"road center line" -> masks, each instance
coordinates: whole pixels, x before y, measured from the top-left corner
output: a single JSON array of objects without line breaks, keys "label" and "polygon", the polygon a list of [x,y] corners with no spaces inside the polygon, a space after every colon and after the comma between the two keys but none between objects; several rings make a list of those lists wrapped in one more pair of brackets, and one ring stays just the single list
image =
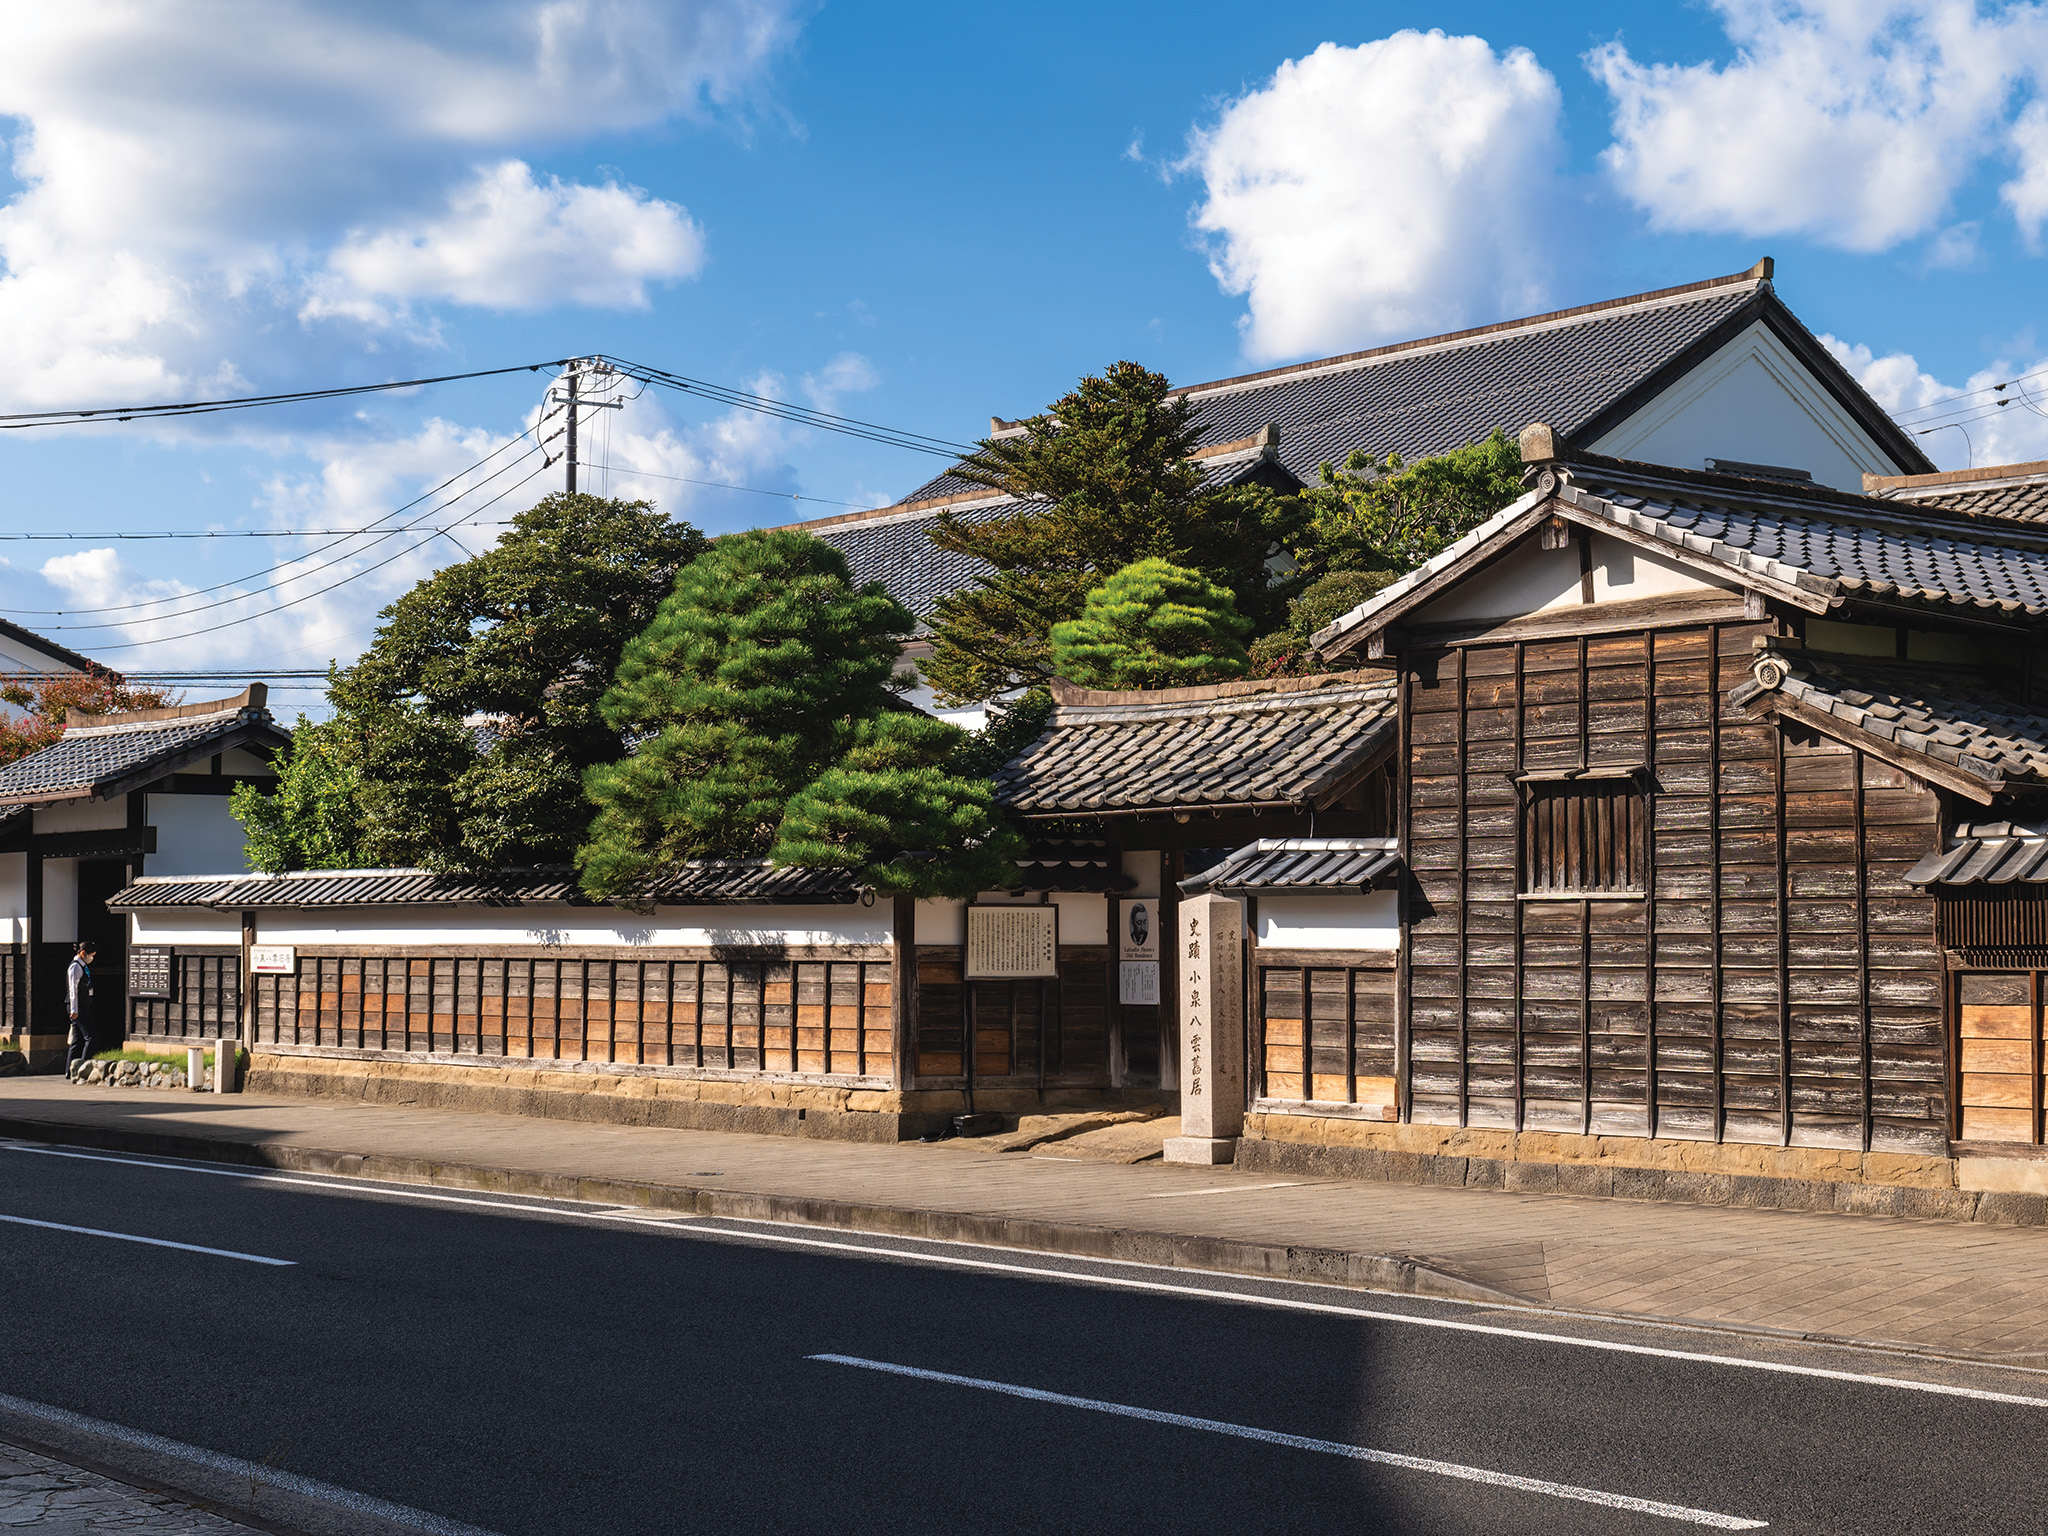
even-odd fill
[{"label": "road center line", "polygon": [[[1544,1331],[1171,1282],[970,1257],[913,1249],[888,1248],[836,1238],[755,1229],[762,1225],[799,1226],[753,1218],[701,1216],[696,1223],[661,1224],[610,1214],[616,1207],[580,1210],[522,1204],[499,1198],[446,1194],[395,1183],[372,1187],[329,1179],[159,1162],[124,1156],[74,1152],[14,1142],[0,1142],[0,1150],[28,1152],[176,1172],[204,1174],[382,1198],[428,1201],[576,1220],[627,1221],[646,1230],[664,1228],[682,1237],[774,1243],[930,1265],[997,1272],[1058,1281],[1303,1312],[1797,1376],[2033,1408],[2048,1408],[2047,1398],[1850,1371],[1573,1336]],[[1619,1318],[1593,1320],[1613,1327],[1659,1329],[1673,1324]],[[918,1238],[913,1241],[942,1245],[950,1240]],[[747,1223],[744,1227],[708,1225],[714,1222]]]},{"label": "road center line", "polygon": [[0,1222],[124,1241],[239,1260],[269,1266],[292,1267],[297,1261],[287,1260],[168,1240],[10,1215],[0,1214]]},{"label": "road center line", "polygon": [[807,1359],[947,1384],[986,1390],[1037,1402],[1110,1414],[1389,1466],[1519,1491],[1577,1501],[1714,1528],[1733,1530],[1766,1528],[1769,1522],[1453,1463],[1157,1410],[1041,1390],[1017,1385],[835,1354],[817,1354]]},{"label": "road center line", "polygon": [[1303,1186],[1300,1180],[1239,1186],[1225,1186],[1191,1190],[1180,1190],[1161,1192],[1141,1196],[1137,1198],[1178,1198],[1207,1195],[1228,1194]]}]

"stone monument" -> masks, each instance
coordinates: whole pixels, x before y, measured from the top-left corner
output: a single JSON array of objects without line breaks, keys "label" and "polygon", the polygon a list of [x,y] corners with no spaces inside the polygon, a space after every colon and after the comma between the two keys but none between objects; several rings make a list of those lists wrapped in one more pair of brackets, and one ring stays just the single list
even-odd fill
[{"label": "stone monument", "polygon": [[1245,1102],[1245,1003],[1242,972],[1242,916],[1237,901],[1208,894],[1182,902],[1177,911],[1174,936],[1180,995],[1182,1136],[1166,1139],[1163,1156],[1167,1162],[1213,1165],[1233,1162],[1236,1142],[1242,1132]]}]

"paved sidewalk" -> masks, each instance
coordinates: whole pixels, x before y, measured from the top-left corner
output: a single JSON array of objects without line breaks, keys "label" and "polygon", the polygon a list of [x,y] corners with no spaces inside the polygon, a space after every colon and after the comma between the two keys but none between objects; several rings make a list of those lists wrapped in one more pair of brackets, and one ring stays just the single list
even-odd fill
[{"label": "paved sidewalk", "polygon": [[375,1177],[505,1189],[983,1241],[1243,1272],[1276,1273],[1442,1295],[1509,1296],[1551,1306],[1746,1326],[2048,1366],[2048,1229],[1260,1176],[1158,1164],[1112,1165],[958,1145],[874,1145],[409,1109],[246,1094],[225,1097],[82,1087],[49,1078],[0,1079],[0,1134],[200,1155]]},{"label": "paved sidewalk", "polygon": [[0,1532],[26,1531],[38,1536],[94,1536],[98,1533],[122,1533],[126,1536],[245,1536],[252,1528],[196,1508],[168,1495],[146,1491],[16,1446],[0,1443]]}]

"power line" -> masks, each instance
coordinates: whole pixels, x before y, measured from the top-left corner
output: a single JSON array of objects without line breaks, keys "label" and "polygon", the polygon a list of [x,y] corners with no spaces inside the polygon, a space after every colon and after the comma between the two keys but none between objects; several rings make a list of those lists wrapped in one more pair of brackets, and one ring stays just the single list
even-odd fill
[{"label": "power line", "polygon": [[73,409],[28,413],[0,414],[0,428],[12,429],[85,422],[146,420],[320,400],[421,387],[432,384],[498,376],[565,366],[567,359],[399,381],[246,397],[152,405]]},{"label": "power line", "polygon": [[[275,579],[265,585],[269,588],[287,583],[339,563],[344,556],[279,577],[275,576],[276,567],[217,583],[212,586],[166,597],[99,608],[64,610],[0,609],[0,612],[53,617],[88,615],[103,612],[132,612],[138,609],[160,607],[232,588],[271,574]],[[369,528],[344,535],[303,555],[301,560],[309,560],[339,547],[353,538],[374,533],[364,550],[395,534],[408,531],[426,518],[447,509],[473,491],[478,490],[521,461],[534,448],[530,447],[519,456],[460,492],[449,501],[430,508],[409,522],[387,529],[378,528],[375,522]],[[549,418],[542,416],[536,423],[480,459],[412,500],[377,519],[380,524],[404,513],[479,469],[537,430]],[[176,613],[160,614],[159,618],[183,617],[223,604],[214,603]],[[46,626],[53,629],[82,629],[116,627],[120,621],[108,624]],[[237,601],[252,594],[239,593],[223,602]],[[546,454],[543,446],[541,450],[545,466]],[[363,553],[359,548],[351,554]]]},{"label": "power line", "polygon": [[[349,584],[415,552],[441,533],[438,529],[430,532],[427,537],[377,563],[354,572],[324,587],[257,612],[185,633],[110,645],[95,645],[95,651],[123,650],[196,638],[260,619],[299,605]],[[499,492],[486,506],[517,490],[549,468],[545,463],[521,480]]]},{"label": "power line", "polygon": [[866,504],[847,502],[787,492],[775,491],[723,482],[716,482],[659,474],[629,467],[606,464],[592,464],[585,467],[603,470],[608,474],[615,472],[625,478],[651,478],[702,487],[718,488],[772,497],[784,500],[801,501],[867,510]]},{"label": "power line", "polygon": [[976,451],[971,445],[818,410],[601,354],[597,359],[630,378],[796,423],[926,454],[952,458]]},{"label": "power line", "polygon": [[[0,541],[98,541],[199,540],[229,538],[304,538],[319,537],[350,538],[380,531],[375,524],[361,528],[347,529],[183,530],[163,531],[120,531],[37,533],[0,532]],[[510,525],[510,519],[484,523],[466,523],[473,527],[501,527]]]}]

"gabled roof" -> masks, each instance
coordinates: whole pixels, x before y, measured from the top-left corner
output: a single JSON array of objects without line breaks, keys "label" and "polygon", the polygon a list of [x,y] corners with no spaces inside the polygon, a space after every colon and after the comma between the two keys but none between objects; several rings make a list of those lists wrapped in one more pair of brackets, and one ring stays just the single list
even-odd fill
[{"label": "gabled roof", "polygon": [[[1742,273],[1188,387],[1178,392],[1200,403],[1204,444],[1248,437],[1270,423],[1279,427],[1279,461],[1302,484],[1314,484],[1322,462],[1340,462],[1355,449],[1413,459],[1439,454],[1533,420],[1549,422],[1563,445],[1588,445],[1643,406],[1681,374],[1755,321],[1768,325],[1858,423],[1900,465],[1933,470],[1922,451],[1774,295],[1768,258]],[[969,490],[971,485],[948,472],[912,492],[907,502]]]},{"label": "gabled roof", "polygon": [[1730,691],[1729,702],[1762,713],[1775,713],[1822,729],[1986,805],[2003,789],[2048,786],[2048,718],[1993,691],[1965,669],[1772,651],[1753,668],[1754,677]]},{"label": "gabled roof", "polygon": [[85,656],[32,631],[4,619],[0,619],[0,636],[21,646],[46,656],[60,668],[85,673],[106,673],[109,669]]},{"label": "gabled roof", "polygon": [[1897,502],[1782,481],[1644,465],[1582,453],[1539,462],[1537,484],[1530,493],[1312,638],[1325,657],[1347,653],[1502,552],[1551,515],[1614,534],[1729,582],[1817,614],[1859,600],[1960,610],[1978,617],[2009,615],[2031,620],[2048,616],[2048,532],[1929,504]]},{"label": "gabled roof", "polygon": [[[176,907],[201,907],[220,910],[335,909],[392,906],[608,906],[581,893],[572,869],[557,867],[478,874],[443,874],[407,868],[194,877],[142,877],[107,901],[109,910],[131,911]],[[709,860],[692,862],[643,896],[658,905],[849,904],[859,899],[860,890],[852,871],[773,867],[764,860]]]},{"label": "gabled roof", "polygon": [[1396,687],[1383,673],[1341,673],[1146,692],[1100,692],[1054,682],[1055,708],[1042,735],[1001,770],[995,781],[998,801],[1022,816],[1110,816],[1253,808],[1313,809],[1339,800],[1393,746]]},{"label": "gabled roof", "polygon": [[1887,477],[1866,474],[1863,479],[1864,492],[1892,500],[1938,506],[1980,517],[2005,518],[2023,522],[2048,524],[2048,460],[1929,474]]},{"label": "gabled roof", "polygon": [[100,716],[74,716],[57,742],[0,768],[0,804],[34,804],[82,798],[106,798],[127,792],[221,752],[246,744],[274,750],[289,745],[291,733],[276,725],[265,706],[265,685],[256,684],[232,698],[162,709]]},{"label": "gabled roof", "polygon": [[1396,838],[1295,838],[1264,839],[1236,850],[1217,865],[1179,882],[1180,890],[1189,895],[1211,892],[1226,895],[1325,893],[1364,893],[1385,887],[1398,878],[1401,862]]}]

